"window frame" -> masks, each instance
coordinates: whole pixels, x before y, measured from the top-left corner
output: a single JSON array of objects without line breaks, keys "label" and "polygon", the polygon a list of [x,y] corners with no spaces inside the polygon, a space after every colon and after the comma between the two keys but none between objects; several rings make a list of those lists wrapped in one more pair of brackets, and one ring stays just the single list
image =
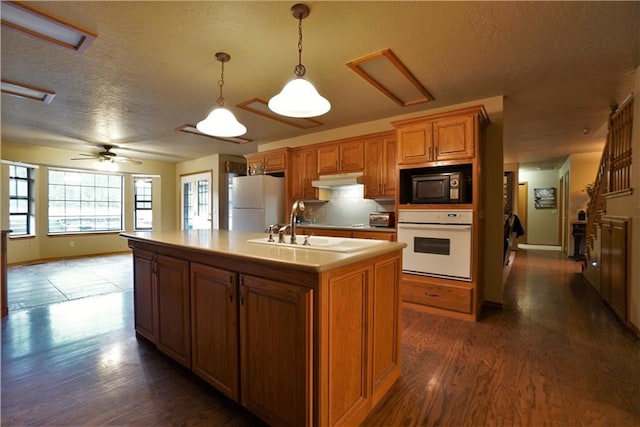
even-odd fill
[{"label": "window frame", "polygon": [[[153,230],[153,181],[151,177],[137,176],[133,178],[134,192],[134,199],[133,203],[134,207],[134,212],[133,227],[135,231],[149,231]],[[138,224],[138,213],[141,211],[151,211],[151,227],[140,227]],[[138,182],[141,181],[148,182],[148,195],[146,191],[142,196],[148,196],[148,198],[143,198],[139,199],[138,188]]]},{"label": "window frame", "polygon": [[[47,235],[54,236],[84,234],[99,234],[118,233],[123,231],[125,218],[124,213],[125,198],[124,193],[124,174],[116,173],[89,171],[83,171],[61,168],[49,168],[48,172],[47,193],[48,208],[47,213]],[[52,230],[52,224],[55,219],[64,221],[64,230]],[[63,173],[63,183],[52,182],[52,173]],[[53,207],[58,203],[62,203],[62,214],[52,214]],[[52,199],[53,190],[61,191],[65,196]],[[67,205],[71,205],[71,210],[75,204],[76,212],[67,213]],[[93,177],[93,184],[83,183],[89,176]],[[106,223],[106,227],[96,227],[97,222]],[[77,182],[66,183],[67,176]],[[98,181],[98,176],[102,181],[106,176],[106,185]],[[83,230],[91,221],[94,226]],[[75,226],[68,226],[69,222],[80,224]],[[106,198],[98,197],[101,193],[106,194]],[[85,210],[94,212],[91,214],[81,212]],[[117,178],[118,185],[114,185],[114,178]],[[118,222],[117,227],[110,224]],[[96,213],[99,209],[103,213]],[[61,188],[52,188],[54,185]],[[86,190],[93,188],[92,192]],[[103,191],[97,192],[96,188]],[[111,197],[117,194],[116,198]],[[118,210],[116,214],[114,208]]]},{"label": "window frame", "polygon": [[[8,234],[10,238],[27,237],[34,237],[36,232],[35,221],[35,168],[28,165],[20,164],[9,164],[9,227],[12,231]],[[11,217],[18,217],[16,216],[25,217],[25,233],[16,233],[11,226]],[[26,201],[27,210],[19,212],[12,212],[12,201]],[[27,192],[27,196],[18,196],[18,182],[26,182]],[[17,171],[17,167],[26,170],[26,177],[19,177]],[[14,183],[16,195],[11,195],[14,191]]]}]

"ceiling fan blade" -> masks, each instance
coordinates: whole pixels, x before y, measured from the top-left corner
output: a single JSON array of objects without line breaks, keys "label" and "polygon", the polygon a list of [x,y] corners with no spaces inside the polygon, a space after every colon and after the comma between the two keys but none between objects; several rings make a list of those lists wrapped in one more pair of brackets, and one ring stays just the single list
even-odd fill
[{"label": "ceiling fan blade", "polygon": [[128,163],[138,164],[142,164],[142,162],[140,161],[134,160],[126,157],[122,157],[118,156],[119,157],[115,157],[113,160],[117,162]]},{"label": "ceiling fan blade", "polygon": [[78,158],[72,158],[69,160],[91,160],[91,158],[89,157],[82,157]]},{"label": "ceiling fan blade", "polygon": [[77,155],[84,156],[95,158],[98,156],[94,154],[80,153]]}]

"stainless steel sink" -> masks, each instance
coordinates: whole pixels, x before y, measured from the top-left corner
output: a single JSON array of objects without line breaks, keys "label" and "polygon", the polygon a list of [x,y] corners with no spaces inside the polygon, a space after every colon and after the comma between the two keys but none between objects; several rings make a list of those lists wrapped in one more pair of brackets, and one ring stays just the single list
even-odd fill
[{"label": "stainless steel sink", "polygon": [[297,240],[298,244],[269,242],[268,238],[250,239],[248,243],[262,244],[280,247],[286,247],[300,249],[304,249],[328,251],[345,253],[358,251],[379,245],[388,242],[384,240],[366,239],[316,236],[308,236],[309,245],[303,245],[306,235],[298,235]]}]

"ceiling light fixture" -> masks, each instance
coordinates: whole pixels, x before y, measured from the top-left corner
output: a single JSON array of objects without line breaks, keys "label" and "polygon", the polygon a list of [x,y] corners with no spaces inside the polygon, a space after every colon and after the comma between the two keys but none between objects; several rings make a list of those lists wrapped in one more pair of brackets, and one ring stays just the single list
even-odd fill
[{"label": "ceiling light fixture", "polygon": [[217,101],[218,106],[213,109],[205,119],[197,123],[196,127],[199,132],[218,137],[236,137],[245,134],[247,131],[246,127],[239,122],[230,110],[224,107],[225,103],[222,92],[224,84],[224,63],[230,61],[230,55],[223,52],[219,52],[215,54],[216,58],[221,64],[221,77],[218,83],[220,91],[220,95]]},{"label": "ceiling light fixture", "polygon": [[298,31],[299,35],[298,46],[299,62],[294,69],[295,78],[287,83],[279,94],[270,99],[268,105],[269,109],[278,114],[289,117],[300,118],[316,117],[325,114],[331,109],[331,105],[329,101],[320,95],[314,86],[310,82],[303,78],[306,72],[306,68],[302,64],[301,60],[302,52],[302,20],[308,16],[310,12],[309,7],[305,4],[295,4],[291,9],[292,16],[299,20]]},{"label": "ceiling light fixture", "polygon": [[52,16],[47,13],[34,8],[22,2],[14,1],[2,1],[2,25],[21,31],[27,34],[82,53],[98,35],[80,27]]}]

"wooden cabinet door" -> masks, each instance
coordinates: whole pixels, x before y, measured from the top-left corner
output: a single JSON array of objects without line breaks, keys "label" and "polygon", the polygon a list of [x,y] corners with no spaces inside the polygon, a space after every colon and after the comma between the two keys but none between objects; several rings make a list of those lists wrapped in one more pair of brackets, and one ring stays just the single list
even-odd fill
[{"label": "wooden cabinet door", "polygon": [[435,160],[470,159],[474,157],[474,115],[466,115],[439,120],[434,123],[434,134]]},{"label": "wooden cabinet door", "polygon": [[345,173],[350,172],[360,172],[364,170],[364,141],[356,141],[352,142],[340,144],[340,165],[339,167],[340,171]]},{"label": "wooden cabinet door", "polygon": [[612,247],[612,227],[611,223],[607,221],[603,221],[601,225],[601,267],[600,272],[601,276],[600,285],[600,292],[602,299],[606,302],[610,304],[611,292]]},{"label": "wooden cabinet door", "polygon": [[386,381],[390,376],[399,374],[400,368],[401,345],[400,326],[400,291],[397,285],[401,271],[400,258],[394,258],[376,264],[374,272],[372,307],[369,309],[374,313],[372,327],[373,333],[372,354],[372,368],[373,406],[385,394],[392,382]]},{"label": "wooden cabinet door", "polygon": [[136,333],[144,337],[155,344],[156,342],[156,323],[155,319],[156,305],[156,292],[154,280],[154,254],[148,251],[137,249],[133,251],[134,288],[133,286],[134,298],[134,320]]},{"label": "wooden cabinet door", "polygon": [[336,144],[331,144],[324,146],[318,147],[318,166],[317,170],[319,175],[328,174],[354,172],[360,172],[364,170],[364,141],[355,141]]},{"label": "wooden cabinet door", "polygon": [[386,138],[382,139],[383,153],[383,158],[381,175],[383,180],[383,190],[381,196],[393,198],[396,194],[398,177],[396,157],[397,151],[397,145],[395,136]]},{"label": "wooden cabinet door", "polygon": [[397,182],[396,152],[397,150],[395,136],[388,138],[378,138],[365,141],[365,167],[364,171],[365,198],[395,198]]},{"label": "wooden cabinet door", "polygon": [[281,172],[285,171],[286,167],[286,152],[283,148],[272,152],[267,152],[264,157],[265,169],[265,173]]},{"label": "wooden cabinet door", "polygon": [[319,147],[317,150],[317,163],[318,161],[317,170],[319,175],[337,173],[340,171],[340,147],[336,144],[334,145],[330,145]]},{"label": "wooden cabinet door", "polygon": [[367,140],[365,144],[365,159],[364,182],[364,194],[365,198],[375,198],[379,197],[384,193],[383,190],[384,177],[387,175],[384,169],[385,160],[384,155],[384,141],[381,139],[375,139],[371,140]]},{"label": "wooden cabinet door", "polygon": [[241,370],[241,403],[271,425],[310,426],[312,422],[312,343],[313,339],[312,316],[313,290],[248,275],[240,275]]},{"label": "wooden cabinet door", "polygon": [[627,294],[626,290],[627,276],[627,221],[613,221],[611,233],[611,256],[610,305],[622,321],[626,323],[627,305]]},{"label": "wooden cabinet door", "polygon": [[312,185],[312,181],[317,179],[317,149],[304,149],[293,152],[291,158],[291,164],[289,168],[291,172],[291,199],[317,199],[317,191]]},{"label": "wooden cabinet door", "polygon": [[239,380],[237,303],[237,274],[227,271],[196,263],[191,263],[191,322],[192,344],[192,371],[229,397],[237,401],[239,400]]},{"label": "wooden cabinet door", "polygon": [[404,127],[398,129],[397,134],[398,152],[398,163],[403,164],[409,164],[422,163],[433,160],[433,124],[429,122],[425,122]]},{"label": "wooden cabinet door", "polygon": [[189,262],[161,255],[157,255],[155,266],[155,279],[157,283],[157,340],[156,344],[157,348],[187,368],[191,368],[191,352],[190,315]]}]

